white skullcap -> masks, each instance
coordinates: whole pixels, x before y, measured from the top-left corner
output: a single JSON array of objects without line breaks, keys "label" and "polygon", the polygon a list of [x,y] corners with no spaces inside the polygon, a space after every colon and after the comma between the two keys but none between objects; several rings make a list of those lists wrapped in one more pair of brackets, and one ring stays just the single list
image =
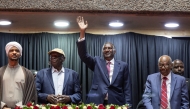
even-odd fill
[{"label": "white skullcap", "polygon": [[17,42],[13,41],[6,44],[8,45],[5,46],[6,54],[8,55],[9,50],[14,46],[19,49],[21,55],[22,57],[22,46]]}]

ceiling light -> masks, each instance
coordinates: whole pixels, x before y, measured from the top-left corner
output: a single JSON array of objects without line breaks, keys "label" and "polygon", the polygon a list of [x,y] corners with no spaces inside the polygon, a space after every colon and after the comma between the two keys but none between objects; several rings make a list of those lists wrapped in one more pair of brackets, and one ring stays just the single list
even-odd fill
[{"label": "ceiling light", "polygon": [[12,23],[10,21],[2,20],[0,21],[0,25],[10,25]]},{"label": "ceiling light", "polygon": [[54,22],[54,25],[58,27],[67,27],[69,24],[69,22],[63,21],[58,21]]},{"label": "ceiling light", "polygon": [[111,22],[110,21],[109,26],[114,27],[122,27],[124,24],[120,22],[116,21],[118,22]]},{"label": "ceiling light", "polygon": [[180,25],[177,23],[167,23],[166,22],[165,27],[172,28],[178,27]]},{"label": "ceiling light", "polygon": [[172,36],[166,35],[165,36],[165,37],[170,38],[172,38]]}]

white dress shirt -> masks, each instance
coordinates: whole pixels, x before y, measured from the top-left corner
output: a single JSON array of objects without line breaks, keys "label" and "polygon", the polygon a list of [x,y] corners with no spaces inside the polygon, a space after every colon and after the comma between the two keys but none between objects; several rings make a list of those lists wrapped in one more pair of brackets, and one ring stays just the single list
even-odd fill
[{"label": "white dress shirt", "polygon": [[[111,62],[110,65],[110,70],[109,75],[110,85],[111,83],[113,74],[114,66],[114,58],[110,61],[109,62]],[[107,59],[106,62],[107,63],[108,63]]]},{"label": "white dress shirt", "polygon": [[55,95],[62,95],[62,93],[64,82],[64,75],[65,77],[64,73],[65,71],[63,66],[62,69],[59,71],[53,67],[52,68],[52,74],[54,86],[55,91]]},{"label": "white dress shirt", "polygon": [[[109,77],[110,83],[111,85],[112,75],[113,77],[114,64],[114,58],[110,61],[108,62],[112,62],[110,64],[110,68]],[[108,100],[108,94],[107,92],[105,99],[103,100]],[[106,61],[106,65],[108,63],[107,59]],[[108,72],[107,71],[107,73],[108,73]]]}]

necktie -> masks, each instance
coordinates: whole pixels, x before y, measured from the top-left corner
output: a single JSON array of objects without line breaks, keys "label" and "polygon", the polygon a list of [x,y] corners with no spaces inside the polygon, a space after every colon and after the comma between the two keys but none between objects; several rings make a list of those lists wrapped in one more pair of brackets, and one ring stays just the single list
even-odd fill
[{"label": "necktie", "polygon": [[161,90],[161,105],[162,109],[166,109],[168,107],[167,94],[167,88],[166,83],[167,77],[163,77],[163,80]]},{"label": "necktie", "polygon": [[111,62],[109,62],[111,61],[107,62],[107,66],[108,74],[109,76],[110,70],[110,66]]}]

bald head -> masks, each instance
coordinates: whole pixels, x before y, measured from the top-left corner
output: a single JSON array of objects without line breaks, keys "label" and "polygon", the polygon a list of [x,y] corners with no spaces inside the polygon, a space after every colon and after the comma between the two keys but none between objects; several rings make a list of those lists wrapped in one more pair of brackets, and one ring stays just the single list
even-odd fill
[{"label": "bald head", "polygon": [[169,62],[172,63],[172,60],[170,56],[166,55],[162,55],[158,60],[158,64],[161,60],[161,59],[166,58],[164,59],[168,59]]},{"label": "bald head", "polygon": [[162,55],[158,60],[158,67],[160,71],[160,72],[163,76],[167,76],[170,72],[172,67],[172,60],[170,56],[166,55]]},{"label": "bald head", "polygon": [[177,59],[172,62],[173,64],[173,65],[172,69],[173,73],[180,75],[182,75],[183,77],[184,73],[184,64],[181,60]]}]

